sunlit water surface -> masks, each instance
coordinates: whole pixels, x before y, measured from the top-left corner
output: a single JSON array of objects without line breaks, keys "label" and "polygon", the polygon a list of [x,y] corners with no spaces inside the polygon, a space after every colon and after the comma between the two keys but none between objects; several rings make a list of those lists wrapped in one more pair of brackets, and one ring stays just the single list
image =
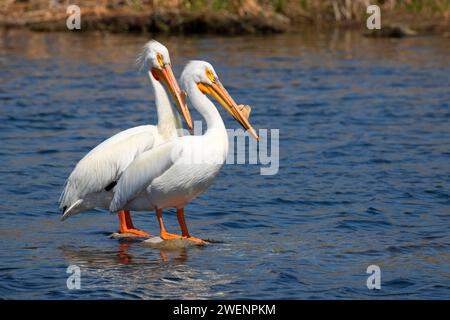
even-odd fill
[{"label": "sunlit water surface", "polygon": [[[170,49],[176,75],[189,59],[205,59],[213,64],[223,83],[238,102],[253,106],[251,120],[256,128],[280,129],[280,170],[275,176],[261,176],[259,165],[226,165],[209,191],[192,202],[186,209],[189,226],[194,235],[219,241],[206,247],[175,251],[162,251],[142,246],[139,242],[121,242],[108,237],[117,227],[117,218],[99,209],[60,222],[57,202],[65,180],[77,161],[96,144],[125,128],[155,122],[153,93],[146,77],[134,67],[133,62],[141,47],[150,37],[80,33],[36,33],[9,31],[0,36],[0,227],[0,297],[18,299],[176,298],[225,299],[237,298],[276,299],[342,298],[449,298],[450,129],[449,86],[450,64],[448,40],[437,37],[421,37],[397,40],[364,38],[355,32],[306,33],[297,35],[225,38],[216,37],[158,38]],[[382,269],[381,290],[371,291],[366,288],[366,268],[374,263]],[[147,231],[158,233],[154,212],[134,214],[135,224]],[[70,264],[81,267],[81,290],[68,290],[66,269]],[[174,211],[167,211],[165,218],[171,232],[179,231]],[[228,128],[238,128],[238,124],[220,109]]]}]

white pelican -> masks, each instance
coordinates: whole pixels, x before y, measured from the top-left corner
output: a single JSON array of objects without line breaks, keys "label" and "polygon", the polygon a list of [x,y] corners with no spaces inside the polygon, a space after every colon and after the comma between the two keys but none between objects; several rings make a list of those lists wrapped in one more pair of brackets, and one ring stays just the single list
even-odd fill
[{"label": "white pelican", "polygon": [[[101,143],[80,160],[67,180],[64,190],[60,198],[60,209],[64,212],[62,220],[80,212],[99,207],[109,208],[110,202],[113,196],[113,189],[122,173],[138,155],[159,145],[177,136],[181,123],[179,115],[171,104],[163,84],[164,84],[172,95],[179,110],[190,128],[192,128],[192,121],[182,92],[174,76],[168,51],[166,47],[160,43],[153,40],[146,44],[141,55],[138,60],[147,71],[154,89],[158,119],[157,126],[145,125],[132,128],[122,131]],[[142,231],[134,228],[129,210],[119,210],[120,233],[130,233],[142,236],[149,235]]]},{"label": "white pelican", "polygon": [[[212,102],[207,98],[206,94],[211,95],[246,129],[258,140],[257,134],[220,82],[213,68],[209,63],[202,61],[191,61],[185,68],[181,77],[181,83],[194,107],[198,110],[206,121],[207,127],[205,134],[198,136],[184,136],[176,138],[145,152],[141,153],[125,170],[116,185],[113,199],[110,205],[110,212],[117,212],[123,208],[128,210],[147,211],[155,210],[160,228],[161,239],[186,238],[203,244],[207,242],[189,235],[184,216],[184,208],[192,199],[205,191],[211,184],[221,168],[226,158],[228,150],[228,139],[226,129],[220,114]],[[167,233],[162,220],[162,209],[177,207],[177,216],[182,232],[181,236]]]}]

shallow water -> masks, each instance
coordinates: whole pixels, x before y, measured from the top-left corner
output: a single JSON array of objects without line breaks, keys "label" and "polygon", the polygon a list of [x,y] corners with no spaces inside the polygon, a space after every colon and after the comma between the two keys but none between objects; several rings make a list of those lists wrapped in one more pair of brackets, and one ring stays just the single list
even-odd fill
[{"label": "shallow water", "polygon": [[[306,33],[297,35],[224,38],[217,37],[159,38],[171,51],[175,73],[179,75],[184,64],[191,59],[205,59],[212,63],[231,95],[239,102],[252,105],[252,122],[255,128],[280,128],[280,169],[277,175],[261,176],[257,165],[226,165],[209,191],[193,201],[186,210],[190,230],[194,235],[219,241],[206,247],[175,251],[163,251],[144,247],[138,242],[122,242],[108,238],[117,228],[117,218],[100,209],[60,222],[57,202],[65,180],[77,161],[89,150],[104,139],[125,128],[155,122],[153,94],[147,79],[133,67],[134,57],[149,37],[116,35],[56,33],[49,34],[10,30],[0,35],[0,163],[0,298],[19,299],[153,298],[214,299],[248,298],[263,299],[355,298],[449,298],[450,253],[450,135],[449,44],[438,37],[421,37],[397,40],[364,38],[354,32]],[[159,232],[154,213],[134,213],[135,224],[146,231]],[[381,267],[381,291],[368,290],[366,268],[373,263]],[[68,265],[81,267],[81,290],[67,290]],[[171,231],[178,231],[174,211],[167,211],[165,219]],[[238,128],[237,124],[221,110],[228,128]]]}]

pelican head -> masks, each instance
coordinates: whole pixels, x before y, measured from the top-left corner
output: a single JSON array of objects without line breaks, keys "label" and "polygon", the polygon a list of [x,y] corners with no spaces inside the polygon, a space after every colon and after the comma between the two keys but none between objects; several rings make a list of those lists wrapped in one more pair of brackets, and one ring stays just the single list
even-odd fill
[{"label": "pelican head", "polygon": [[151,40],[145,45],[141,54],[138,58],[137,63],[157,80],[163,83],[172,95],[176,103],[177,108],[184,118],[189,128],[192,129],[192,120],[186,103],[184,94],[181,90],[172,71],[170,58],[168,50],[164,45],[154,40]]},{"label": "pelican head", "polygon": [[252,135],[258,140],[259,138],[256,132],[247,119],[242,113],[233,99],[221,83],[212,65],[205,61],[190,61],[183,70],[181,77],[181,82],[184,88],[187,88],[192,81],[196,84],[199,90],[204,94],[208,94],[217,100],[233,117],[236,121],[242,125],[244,129],[249,130]]}]

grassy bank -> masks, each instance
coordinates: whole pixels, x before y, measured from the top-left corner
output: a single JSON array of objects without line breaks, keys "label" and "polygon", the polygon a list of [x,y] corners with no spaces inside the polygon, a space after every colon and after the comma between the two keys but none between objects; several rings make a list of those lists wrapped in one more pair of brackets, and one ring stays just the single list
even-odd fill
[{"label": "grassy bank", "polygon": [[178,33],[211,33],[224,34],[284,32],[301,28],[304,24],[323,26],[365,26],[364,20],[367,18],[366,9],[369,4],[378,4],[381,8],[382,22],[387,24],[395,22],[407,23],[411,27],[423,31],[439,31],[448,32],[450,13],[450,0],[295,0],[101,0],[97,1],[89,0],[0,0],[0,25],[7,27],[25,27],[37,30],[66,30],[66,9],[69,4],[76,4],[80,6],[82,15],[82,30],[106,30],[116,32],[155,32]]}]

